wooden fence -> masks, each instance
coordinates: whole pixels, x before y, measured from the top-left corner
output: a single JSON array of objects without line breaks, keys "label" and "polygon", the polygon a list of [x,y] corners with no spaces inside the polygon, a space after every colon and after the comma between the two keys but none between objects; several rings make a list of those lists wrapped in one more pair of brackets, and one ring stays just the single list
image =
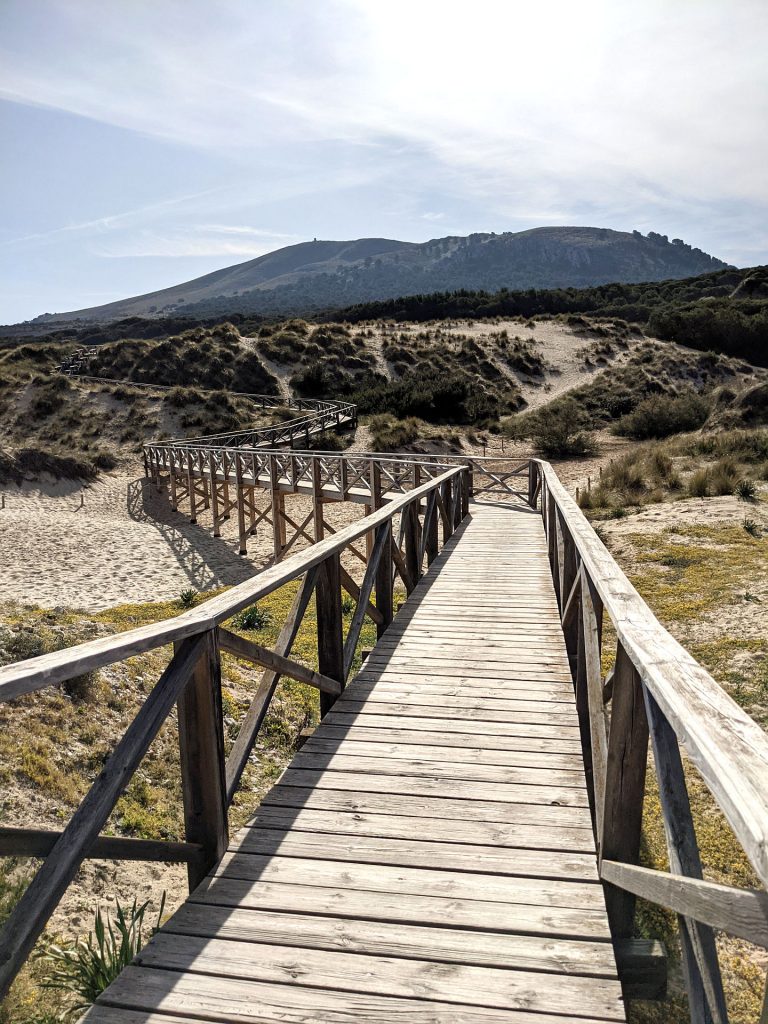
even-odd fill
[{"label": "wooden fence", "polygon": [[[702,777],[763,884],[768,883],[768,736],[662,626],[624,575],[547,462],[532,462],[531,501],[540,500],[554,582],[573,674],[598,852],[613,940],[632,936],[637,896],[677,913],[692,1022],[725,1024],[727,1013],[713,928],[768,947],[768,895],[762,890],[741,890],[704,880],[680,749]],[[670,865],[669,874],[638,866],[649,741],[660,797]],[[617,637],[614,666],[604,679],[602,668],[604,616],[609,616]]]},{"label": "wooden fence", "polygon": [[[4,996],[84,859],[89,857],[186,862],[192,889],[221,858],[228,842],[228,810],[281,675],[286,675],[319,689],[321,715],[330,708],[348,680],[365,616],[374,620],[380,636],[394,618],[393,590],[398,575],[410,595],[424,571],[467,514],[469,506],[469,473],[464,466],[447,470],[384,505],[361,520],[203,604],[172,619],[61,650],[0,669],[0,702],[58,685],[74,677],[172,643],[174,655],[63,832],[0,828],[0,855],[45,857],[42,865],[0,932],[0,1000]],[[186,841],[171,843],[100,836],[113,809],[175,703],[177,707]],[[222,649],[266,669],[229,754],[225,758],[220,679]],[[302,581],[273,651],[229,631],[222,624],[240,611],[293,580]],[[343,637],[341,553],[368,532],[374,538],[362,583],[355,590],[356,604],[347,633]],[[318,670],[312,670],[290,658],[292,646],[313,594],[317,617]]]}]

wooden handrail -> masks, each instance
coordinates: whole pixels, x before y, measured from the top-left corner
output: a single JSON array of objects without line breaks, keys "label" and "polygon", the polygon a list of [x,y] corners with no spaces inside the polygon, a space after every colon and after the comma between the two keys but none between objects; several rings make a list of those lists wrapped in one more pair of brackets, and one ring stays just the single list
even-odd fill
[{"label": "wooden handrail", "polygon": [[[540,497],[548,551],[574,683],[591,808],[612,936],[618,944],[633,934],[636,895],[677,911],[683,971],[693,1023],[727,1024],[728,1012],[713,928],[719,928],[759,944],[768,944],[768,895],[742,891],[704,881],[681,749],[700,773],[762,882],[768,881],[768,737],[657,620],[597,536],[548,463],[532,459],[529,486],[530,504],[535,507]],[[652,748],[671,872],[654,872],[638,865],[649,740]],[[604,681],[601,666],[603,615],[610,618],[617,636],[615,666]],[[606,705],[612,705],[609,726]]]},{"label": "wooden handrail", "polygon": [[[442,536],[445,543],[467,508],[469,469],[457,465],[373,510],[369,515],[224,593],[175,618],[0,668],[0,700],[7,700],[57,684],[72,677],[173,642],[175,654],[62,833],[55,835],[9,833],[4,841],[17,849],[34,849],[47,856],[0,932],[0,996],[2,1000],[83,860],[100,850],[134,858],[186,860],[191,890],[222,857],[228,840],[228,809],[281,675],[285,673],[319,689],[321,716],[343,691],[365,614],[372,618],[380,631],[393,617],[393,566],[404,557],[392,538],[392,518],[400,513],[406,524],[406,577],[410,588],[422,574],[424,549],[419,549],[420,514],[434,492],[450,489],[452,517]],[[173,705],[177,704],[185,837],[184,844],[132,843],[100,836],[100,832]],[[221,648],[267,667],[229,756],[225,758],[221,690]],[[303,580],[274,651],[228,632],[221,623],[295,578]],[[377,537],[345,645],[341,607],[341,552],[351,549],[354,541],[372,531]],[[313,591],[316,597],[319,671],[309,669],[288,656]],[[369,603],[376,582],[376,606]],[[214,502],[214,518],[221,511]]]},{"label": "wooden handrail", "polygon": [[450,469],[421,486],[392,500],[376,511],[238,585],[190,610],[170,619],[78,645],[0,668],[0,701],[6,701],[65,681],[70,678],[214,628],[248,606],[262,599],[335,553],[343,551],[348,545],[393,517],[413,502],[418,501],[444,482],[459,477],[465,470],[461,466]]},{"label": "wooden handrail", "polygon": [[548,494],[552,496],[569,530],[585,572],[613,623],[620,643],[675,732],[690,759],[701,774],[732,827],[759,877],[768,884],[768,736],[659,622],[617,564],[548,463],[536,460]]}]

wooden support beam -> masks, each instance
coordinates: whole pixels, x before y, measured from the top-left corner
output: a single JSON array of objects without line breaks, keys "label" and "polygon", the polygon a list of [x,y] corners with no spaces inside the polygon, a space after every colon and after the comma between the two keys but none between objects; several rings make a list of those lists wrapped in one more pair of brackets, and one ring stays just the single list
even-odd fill
[{"label": "wooden support beam", "polygon": [[[183,863],[195,861],[202,855],[202,846],[194,843],[139,839],[101,835],[95,839],[83,856],[88,859],[121,860],[172,863]],[[0,857],[24,857],[45,858],[51,853],[63,833],[57,831],[23,828],[0,827]]]},{"label": "wooden support beam", "polygon": [[668,958],[663,945],[658,941],[631,937],[614,940],[614,952],[624,1000],[663,1001],[667,995]]},{"label": "wooden support beam", "polygon": [[[641,831],[647,767],[648,729],[642,683],[623,647],[619,642],[614,671],[614,693],[607,756],[602,834],[597,837],[600,858],[634,864],[639,860]],[[605,893],[612,938],[629,938],[633,933],[635,898],[631,892],[607,884]]]},{"label": "wooden support beam", "polygon": [[220,537],[220,520],[219,497],[214,452],[209,453],[208,467],[210,475],[211,489],[211,498],[213,525],[213,537]]},{"label": "wooden support beam", "polygon": [[[338,681],[343,687],[344,679],[343,634],[343,618],[341,604],[340,560],[338,552],[334,552],[319,564],[316,591],[317,630],[318,644],[318,667],[322,674]],[[322,718],[335,703],[335,699],[331,694],[321,693],[320,702],[320,713]]]},{"label": "wooden support beam", "polygon": [[43,864],[7,919],[0,935],[0,1001],[5,997],[9,988],[83,860],[104,826],[116,803],[188,681],[206,642],[204,636],[196,635],[182,642],[156,685],[140,709]]},{"label": "wooden support beam", "polygon": [[[257,691],[241,723],[239,731],[227,758],[226,771],[227,801],[231,803],[248,760],[253,744],[266,714],[280,676],[278,672],[267,670],[262,677]],[[306,574],[298,590],[292,606],[275,644],[275,651],[285,657],[289,654],[315,587],[318,571],[318,567],[312,567]]]},{"label": "wooden support beam", "polygon": [[756,890],[744,890],[694,878],[654,870],[639,866],[604,860],[600,870],[602,879],[637,896],[673,911],[679,915],[692,919],[764,947],[768,947],[768,892]]},{"label": "wooden support beam", "polygon": [[[659,788],[671,873],[697,879],[702,879],[702,868],[677,737],[648,689],[644,686],[643,693]],[[684,973],[692,1019],[695,1024],[727,1024],[727,1012],[714,937],[711,928],[688,917],[679,916]]]},{"label": "wooden support beam", "polygon": [[219,642],[222,649],[235,656],[270,669],[281,676],[288,676],[313,687],[322,692],[338,696],[342,691],[342,686],[338,681],[325,676],[293,660],[227,630],[223,627],[218,627]]},{"label": "wooden support beam", "polygon": [[[340,567],[340,578],[343,589],[358,603],[360,603],[361,597],[361,589],[347,571],[342,564]],[[368,615],[377,625],[383,621],[383,617],[376,607],[368,601],[367,606],[364,606],[364,613]]]},{"label": "wooden support beam", "polygon": [[370,598],[376,577],[379,563],[389,536],[388,524],[381,524],[376,531],[374,545],[362,584],[359,590],[355,609],[344,646],[343,662],[344,666],[344,680],[348,678],[366,612],[370,614],[371,609],[375,612],[378,623],[383,622],[383,617],[379,611],[370,605]]},{"label": "wooden support beam", "polygon": [[378,563],[375,580],[376,594],[376,607],[381,617],[381,622],[377,624],[377,635],[380,639],[393,619],[393,590],[392,555],[393,541],[391,520],[387,520],[382,526],[385,527],[382,555]]},{"label": "wooden support beam", "polygon": [[190,892],[197,887],[208,872],[222,857],[228,845],[228,826],[221,687],[221,669],[216,630],[210,630],[204,636],[205,641],[189,683],[178,699],[178,720],[181,775],[186,841],[202,846],[202,856],[187,865]]}]

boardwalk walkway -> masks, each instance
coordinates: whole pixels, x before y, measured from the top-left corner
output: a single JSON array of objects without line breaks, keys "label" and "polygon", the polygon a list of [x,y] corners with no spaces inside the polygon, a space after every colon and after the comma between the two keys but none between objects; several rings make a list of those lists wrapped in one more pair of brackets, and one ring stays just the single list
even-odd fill
[{"label": "boardwalk walkway", "polygon": [[189,1021],[394,1022],[405,1024],[496,1021],[531,1024],[625,1020],[601,884],[598,878],[573,691],[540,516],[520,506],[475,504],[356,677],[265,799],[252,822],[234,838],[223,861],[88,1013],[88,1024],[179,1024]]}]

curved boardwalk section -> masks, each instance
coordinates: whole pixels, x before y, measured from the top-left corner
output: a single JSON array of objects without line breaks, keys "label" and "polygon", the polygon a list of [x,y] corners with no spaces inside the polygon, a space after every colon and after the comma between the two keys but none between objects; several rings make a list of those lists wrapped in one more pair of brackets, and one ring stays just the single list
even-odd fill
[{"label": "curved boardwalk section", "polygon": [[86,1016],[89,1024],[170,1024],[189,1021],[467,1022],[508,1021],[514,1024],[625,1021],[604,899],[598,873],[574,691],[540,516],[525,506],[475,504],[352,681],[211,873]]}]

